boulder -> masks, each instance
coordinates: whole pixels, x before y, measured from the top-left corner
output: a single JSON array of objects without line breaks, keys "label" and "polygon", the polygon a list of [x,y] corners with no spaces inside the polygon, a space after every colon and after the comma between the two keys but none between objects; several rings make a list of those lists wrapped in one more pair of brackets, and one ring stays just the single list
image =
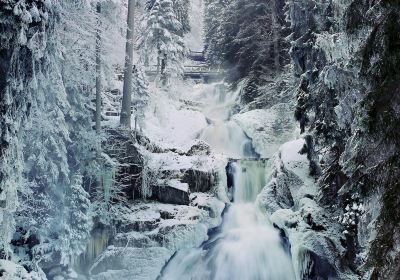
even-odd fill
[{"label": "boulder", "polygon": [[174,204],[185,205],[189,205],[190,202],[189,197],[189,187],[187,183],[183,183],[178,180],[174,179],[163,183],[157,186],[152,186],[152,198],[160,202]]},{"label": "boulder", "polygon": [[216,185],[217,181],[217,175],[212,172],[207,172],[193,169],[189,169],[185,171],[184,170],[184,174],[181,180],[184,183],[188,183],[190,192],[207,192],[211,190],[214,185]]},{"label": "boulder", "polygon": [[199,141],[191,147],[187,153],[188,156],[201,155],[209,155],[211,154],[211,150],[210,145],[203,141]]}]

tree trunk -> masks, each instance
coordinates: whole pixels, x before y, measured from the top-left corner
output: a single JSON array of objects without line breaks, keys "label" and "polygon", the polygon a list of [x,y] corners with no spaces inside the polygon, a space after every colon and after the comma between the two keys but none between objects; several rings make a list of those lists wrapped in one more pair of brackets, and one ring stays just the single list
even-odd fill
[{"label": "tree trunk", "polygon": [[120,124],[128,128],[131,128],[131,106],[132,84],[133,58],[134,42],[133,43],[134,27],[134,16],[135,0],[129,0],[128,5],[128,17],[127,21],[128,25],[126,39],[127,40],[126,45],[125,66],[124,73],[124,77],[123,94],[121,115],[120,120]]},{"label": "tree trunk", "polygon": [[98,27],[96,31],[96,85],[96,113],[95,111],[96,132],[99,133],[101,132],[101,91],[102,87],[101,82],[101,36],[100,23],[101,5],[99,1],[96,8],[97,9],[98,23]]}]

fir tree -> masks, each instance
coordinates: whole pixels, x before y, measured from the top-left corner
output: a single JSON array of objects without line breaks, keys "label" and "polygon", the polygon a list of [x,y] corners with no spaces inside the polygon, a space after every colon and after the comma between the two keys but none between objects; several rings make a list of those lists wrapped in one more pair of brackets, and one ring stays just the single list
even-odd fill
[{"label": "fir tree", "polygon": [[143,25],[143,31],[139,39],[138,47],[141,52],[145,62],[156,63],[157,67],[157,73],[160,74],[164,85],[169,77],[180,75],[183,71],[182,63],[185,49],[183,39],[183,28],[177,17],[173,8],[174,6],[173,1],[169,0],[156,0],[148,14],[142,18]]},{"label": "fir tree", "polygon": [[135,132],[141,132],[144,128],[144,124],[145,112],[148,105],[149,99],[148,81],[143,72],[140,68],[138,69],[135,68],[133,75],[133,91],[134,95],[133,100],[133,105],[135,112]]}]

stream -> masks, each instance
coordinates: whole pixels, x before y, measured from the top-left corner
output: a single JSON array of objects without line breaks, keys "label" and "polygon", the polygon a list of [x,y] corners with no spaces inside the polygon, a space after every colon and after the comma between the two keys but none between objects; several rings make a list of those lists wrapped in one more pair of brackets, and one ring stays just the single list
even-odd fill
[{"label": "stream", "polygon": [[260,159],[252,146],[251,141],[244,132],[231,118],[238,92],[228,92],[221,83],[208,86],[201,99],[206,100],[203,111],[209,121],[209,125],[198,137],[210,144],[214,152],[223,154],[230,159],[230,171],[232,179],[233,195],[233,202],[228,206],[224,215],[222,225],[213,233],[209,235],[209,239],[199,248],[185,249],[177,252],[164,268],[161,278],[166,280],[187,279],[222,279],[280,280],[291,280],[295,279],[290,253],[285,250],[282,238],[279,233],[269,221],[266,214],[258,207],[256,202],[257,196],[265,185],[265,160]]}]

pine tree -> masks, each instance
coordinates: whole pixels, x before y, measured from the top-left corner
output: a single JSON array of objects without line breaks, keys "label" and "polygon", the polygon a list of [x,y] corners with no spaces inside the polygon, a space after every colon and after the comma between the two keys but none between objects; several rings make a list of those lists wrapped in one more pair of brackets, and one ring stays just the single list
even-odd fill
[{"label": "pine tree", "polygon": [[75,257],[80,255],[85,250],[87,239],[89,238],[92,225],[90,210],[91,203],[89,199],[89,194],[84,190],[83,185],[82,175],[76,173],[71,179],[71,185],[66,196],[65,220],[64,236],[61,237],[64,247],[62,251],[62,263],[69,264]]},{"label": "pine tree", "polygon": [[189,33],[191,29],[189,16],[190,4],[190,0],[173,0],[173,8],[175,12],[177,18],[180,23],[181,23],[182,27],[182,35],[185,34]]},{"label": "pine tree", "polygon": [[282,56],[288,55],[284,52],[289,48],[284,44],[283,27],[283,8],[280,0],[240,0],[228,1],[221,0],[219,1],[208,1],[205,5],[205,39],[207,60],[212,64],[222,65],[229,70],[228,77],[233,83],[248,76],[252,76],[253,83],[262,84],[262,79],[265,74],[270,74],[280,70],[286,61]]},{"label": "pine tree", "polygon": [[141,52],[145,62],[156,63],[157,67],[157,73],[160,74],[164,85],[165,85],[169,77],[176,75],[180,75],[183,71],[182,63],[185,49],[183,39],[183,28],[177,17],[173,8],[174,6],[172,0],[156,0],[152,6],[148,14],[142,18],[143,26],[143,31],[139,39],[138,47]]},{"label": "pine tree", "polygon": [[133,104],[135,112],[135,132],[141,131],[144,129],[144,125],[145,111],[148,105],[149,97],[148,82],[143,72],[140,68],[134,70],[133,77],[133,91],[134,95],[133,100]]},{"label": "pine tree", "polygon": [[221,40],[226,37],[225,36],[222,26],[223,22],[225,22],[225,12],[230,1],[224,0],[206,0],[204,6],[204,39],[206,55],[207,60],[210,64],[215,65],[220,65],[223,61],[223,56],[221,48],[222,44]]}]

